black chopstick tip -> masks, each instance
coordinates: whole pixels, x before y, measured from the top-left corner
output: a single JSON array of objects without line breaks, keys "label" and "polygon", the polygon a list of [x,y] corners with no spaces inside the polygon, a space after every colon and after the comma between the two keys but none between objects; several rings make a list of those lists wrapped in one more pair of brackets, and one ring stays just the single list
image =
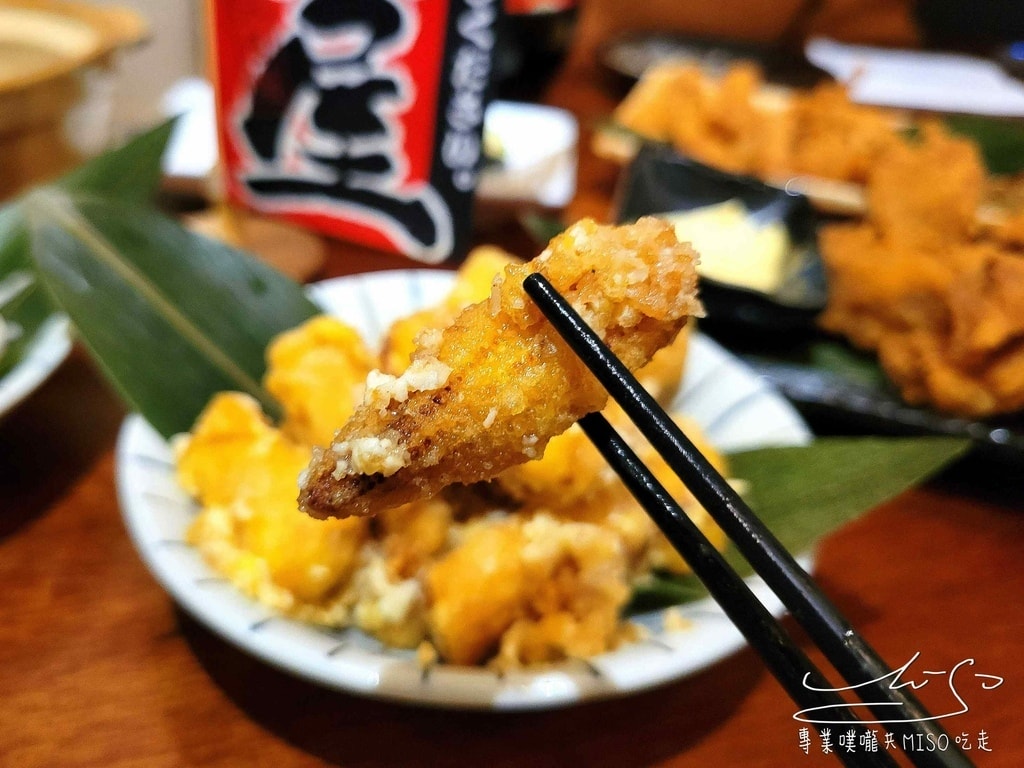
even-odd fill
[{"label": "black chopstick tip", "polygon": [[542,273],[538,272],[534,272],[527,276],[523,281],[523,287],[525,292],[541,307],[556,307],[560,301],[564,301],[564,299]]},{"label": "black chopstick tip", "polygon": [[529,292],[543,288],[546,283],[549,284],[542,274],[538,272],[533,272],[526,277],[523,281],[524,289]]}]

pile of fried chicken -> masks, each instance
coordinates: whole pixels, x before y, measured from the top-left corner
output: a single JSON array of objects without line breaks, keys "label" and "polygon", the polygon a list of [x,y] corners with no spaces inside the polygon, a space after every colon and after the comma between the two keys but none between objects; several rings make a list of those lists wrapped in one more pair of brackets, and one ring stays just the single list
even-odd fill
[{"label": "pile of fried chicken", "polygon": [[939,121],[917,120],[891,111],[854,103],[841,83],[824,83],[805,91],[782,91],[767,84],[756,64],[734,64],[719,76],[712,76],[694,64],[670,62],[650,69],[614,112],[613,121],[646,138],[669,143],[684,154],[725,171],[757,176],[771,183],[797,174],[855,186],[866,198],[856,205],[864,220],[825,227],[820,241],[829,279],[829,304],[820,321],[825,329],[843,335],[856,346],[878,353],[881,365],[909,404],[924,404],[955,415],[982,417],[1024,409],[1024,273],[1024,216],[1005,213],[1021,207],[1004,204],[1021,185],[988,176],[975,143],[952,134]]},{"label": "pile of fried chicken", "polygon": [[903,121],[892,112],[852,102],[842,84],[824,83],[805,91],[785,91],[767,86],[759,68],[752,63],[734,63],[719,77],[711,77],[695,64],[670,62],[650,69],[615,110],[613,122],[647,139],[668,143],[684,154],[722,170],[772,180],[801,175],[846,182],[863,183],[880,154],[890,145],[902,142]]},{"label": "pile of fried chicken", "polygon": [[891,145],[874,165],[867,181],[869,212],[864,222],[826,226],[819,239],[829,281],[829,303],[819,322],[825,329],[842,334],[860,348],[876,351],[884,369],[909,404],[930,404],[946,412],[978,417],[1024,409],[1024,214],[994,224],[979,223],[977,214],[987,176],[976,146],[970,140],[952,136],[939,125],[924,123],[917,141]]}]

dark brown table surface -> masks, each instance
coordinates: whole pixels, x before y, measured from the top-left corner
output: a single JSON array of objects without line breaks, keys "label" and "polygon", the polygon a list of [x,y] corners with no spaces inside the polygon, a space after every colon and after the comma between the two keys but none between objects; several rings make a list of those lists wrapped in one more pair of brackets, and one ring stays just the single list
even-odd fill
[{"label": "dark brown table surface", "polygon": [[[549,712],[506,714],[451,712],[378,702],[322,689],[272,669],[230,646],[176,608],[140,562],[122,524],[115,489],[114,443],[125,410],[79,350],[39,390],[0,424],[0,766],[391,766],[395,765],[540,766],[782,766],[839,765],[814,736],[807,756],[801,750],[794,706],[752,652],[744,651],[687,680],[628,698]],[[904,494],[829,538],[821,548],[816,574],[822,587],[891,664],[898,666],[920,653],[907,679],[930,681],[917,693],[934,712],[958,709],[945,678],[922,672],[945,671],[970,658],[955,679],[969,711],[944,721],[950,734],[965,739],[978,766],[1024,766],[1024,489],[1024,468],[973,459],[959,465],[926,486]],[[615,102],[587,73],[566,73],[555,82],[548,99],[576,111],[585,129]],[[581,151],[580,190],[569,215],[606,215],[616,168],[589,155],[585,130]],[[323,276],[409,264],[333,245]],[[498,241],[528,256],[532,247],[513,221],[483,216],[478,239]]]}]

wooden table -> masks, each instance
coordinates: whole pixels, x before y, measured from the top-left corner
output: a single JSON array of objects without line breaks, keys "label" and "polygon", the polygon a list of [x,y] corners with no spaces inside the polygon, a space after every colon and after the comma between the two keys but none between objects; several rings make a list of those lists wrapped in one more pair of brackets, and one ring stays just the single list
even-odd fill
[{"label": "wooden table", "polygon": [[[179,610],[143,567],[124,530],[115,494],[113,446],[125,410],[78,350],[40,390],[0,425],[0,764],[7,766],[393,766],[397,765],[536,766],[782,766],[839,765],[814,736],[808,754],[801,752],[794,706],[751,651],[739,653],[693,678],[629,698],[550,712],[515,714],[459,713],[376,702],[321,689],[270,668],[229,646]],[[821,585],[890,663],[897,666],[921,652],[908,678],[924,680],[923,670],[949,670],[965,659],[975,659],[956,678],[970,711],[944,721],[952,736],[966,735],[978,766],[1024,766],[1024,607],[1024,469],[973,460],[960,464],[926,487],[907,493],[826,540],[816,569]],[[577,111],[586,127],[613,102],[585,73],[566,73],[553,85],[550,98]],[[575,214],[606,214],[615,170],[584,152]],[[327,275],[408,264],[338,246],[327,260]],[[944,681],[936,676],[917,693],[934,712],[957,708]],[[528,253],[527,239],[514,225],[494,220],[481,235]]]}]

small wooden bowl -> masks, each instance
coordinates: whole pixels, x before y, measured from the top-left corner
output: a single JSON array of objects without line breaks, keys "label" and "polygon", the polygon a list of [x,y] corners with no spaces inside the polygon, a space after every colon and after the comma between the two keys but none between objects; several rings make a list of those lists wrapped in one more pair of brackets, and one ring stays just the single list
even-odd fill
[{"label": "small wooden bowl", "polygon": [[0,191],[0,201],[29,185],[56,175],[107,146],[110,139],[113,58],[116,51],[141,42],[147,35],[147,26],[140,16],[129,9],[55,0],[0,0]]}]

